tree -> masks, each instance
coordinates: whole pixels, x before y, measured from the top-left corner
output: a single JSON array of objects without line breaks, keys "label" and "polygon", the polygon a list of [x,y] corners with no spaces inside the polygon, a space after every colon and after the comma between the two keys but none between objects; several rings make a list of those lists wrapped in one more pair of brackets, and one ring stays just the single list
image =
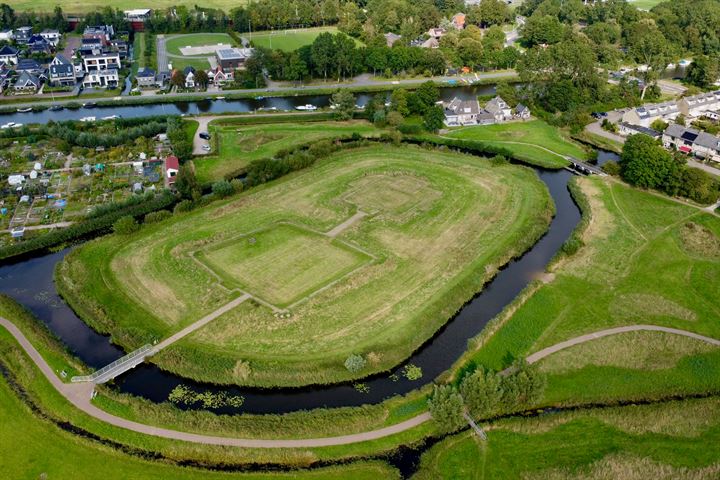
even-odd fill
[{"label": "tree", "polygon": [[178,88],[184,88],[186,79],[185,74],[180,70],[174,70],[171,77],[170,84]]},{"label": "tree", "polygon": [[545,16],[532,15],[526,22],[521,31],[523,43],[527,46],[532,46],[542,44],[552,44],[557,43],[562,39],[564,31],[564,27],[560,21],[556,16],[544,15]]},{"label": "tree", "polygon": [[438,105],[434,105],[428,109],[423,117],[424,126],[428,131],[432,132],[436,132],[442,128],[444,124],[445,117],[443,108]]},{"label": "tree", "polygon": [[530,407],[542,398],[546,385],[547,381],[545,376],[537,370],[537,367],[527,364],[524,360],[520,360],[513,365],[512,370],[510,374],[502,378],[502,404],[504,408],[510,411]]},{"label": "tree", "polygon": [[394,90],[391,94],[391,109],[398,112],[404,116],[411,114],[408,108],[408,92],[404,89],[400,88]]},{"label": "tree", "polygon": [[394,127],[396,127],[402,124],[404,120],[404,118],[400,112],[396,111],[390,111],[386,116],[386,120],[388,124]]},{"label": "tree", "polygon": [[116,234],[123,235],[129,235],[139,230],[139,225],[133,216],[128,215],[120,218],[113,224],[113,230]]},{"label": "tree", "polygon": [[486,27],[493,25],[501,25],[507,22],[512,16],[511,12],[506,3],[500,0],[482,0],[480,3],[470,8],[467,15],[467,22]]},{"label": "tree", "polygon": [[664,132],[667,128],[669,124],[661,119],[659,118],[658,118],[651,123],[650,128],[658,132]]},{"label": "tree", "polygon": [[662,33],[653,22],[643,21],[634,24],[627,29],[627,41],[628,53],[632,59],[644,66],[640,74],[644,83],[643,89],[641,95],[642,100],[645,96],[647,89],[650,85],[655,83],[661,72],[665,70],[670,58],[670,47],[668,42]]},{"label": "tree", "polygon": [[620,163],[622,178],[633,185],[645,188],[660,188],[664,183],[674,167],[675,160],[663,147],[652,138],[646,135],[632,135],[626,141],[623,147]]},{"label": "tree", "polygon": [[195,81],[198,86],[204,89],[206,89],[208,85],[209,81],[209,78],[205,70],[200,69],[195,72]]},{"label": "tree", "polygon": [[196,178],[194,166],[192,162],[188,162],[181,166],[176,177],[175,187],[182,198],[194,200],[200,197],[201,193],[201,188]]},{"label": "tree", "polygon": [[461,428],[465,423],[463,417],[464,408],[463,399],[453,386],[447,385],[439,386],[435,384],[432,396],[428,401],[428,406],[432,417],[440,430],[445,433],[451,433]]},{"label": "tree", "polygon": [[688,68],[686,79],[691,83],[700,87],[707,88],[712,86],[720,77],[720,68],[718,58],[715,56],[700,55],[694,59]]},{"label": "tree", "polygon": [[223,180],[213,183],[212,188],[212,193],[218,197],[223,198],[228,196],[234,193],[234,189],[230,182]]},{"label": "tree", "polygon": [[322,74],[323,78],[327,79],[327,75],[329,70],[334,63],[336,49],[334,37],[330,32],[323,32],[313,42],[311,49],[312,61],[318,73]]},{"label": "tree", "polygon": [[340,120],[347,120],[352,118],[355,110],[355,97],[348,89],[341,89],[334,93],[331,98],[331,103],[335,106],[335,110],[334,110],[336,118]]},{"label": "tree", "polygon": [[362,370],[366,365],[366,361],[361,355],[355,354],[351,354],[344,363],[345,368],[352,373],[356,373]]},{"label": "tree", "polygon": [[474,416],[485,418],[499,413],[503,396],[503,391],[500,377],[496,374],[487,370],[483,367],[479,367],[472,374],[465,377],[461,384],[460,390],[465,403]]}]

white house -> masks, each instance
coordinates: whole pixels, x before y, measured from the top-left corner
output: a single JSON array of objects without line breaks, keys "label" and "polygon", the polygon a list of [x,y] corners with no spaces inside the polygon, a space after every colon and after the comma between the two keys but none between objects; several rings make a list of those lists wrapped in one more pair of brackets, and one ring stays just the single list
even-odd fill
[{"label": "white house", "polygon": [[14,40],[14,34],[12,29],[1,31],[0,32],[0,41],[4,41],[9,42],[13,40]]},{"label": "white house", "polygon": [[16,48],[6,45],[0,48],[0,62],[3,62],[9,65],[16,65],[18,62],[18,51]]},{"label": "white house", "polygon": [[136,22],[143,23],[150,18],[152,11],[151,9],[135,9],[131,10],[127,10],[123,12],[126,20],[130,22]]},{"label": "white house", "polygon": [[663,145],[667,148],[674,148],[684,153],[694,155],[698,157],[713,160],[720,163],[720,138],[692,128],[688,128],[677,124],[670,124],[662,136]]},{"label": "white house", "polygon": [[445,123],[448,126],[477,125],[478,123],[478,115],[480,112],[480,107],[477,99],[469,100],[462,100],[456,97],[451,102],[444,103]]},{"label": "white house", "polygon": [[135,77],[136,78],[138,87],[144,88],[153,87],[157,85],[156,78],[156,72],[149,68],[144,67],[139,69]]},{"label": "white house", "polygon": [[109,53],[104,53],[96,55],[90,55],[83,57],[84,70],[88,73],[94,71],[100,71],[112,69],[116,70],[121,68],[121,63],[119,53],[115,52],[111,52]]},{"label": "white house", "polygon": [[186,66],[183,72],[185,76],[185,88],[191,89],[195,88],[196,84],[195,79],[195,69],[191,66]]},{"label": "white house", "polygon": [[48,42],[51,46],[57,46],[61,39],[62,35],[58,30],[48,29],[44,29],[39,35]]},{"label": "white house", "polygon": [[681,113],[687,117],[697,117],[702,116],[705,112],[720,109],[720,90],[717,91],[709,92],[682,98],[677,103],[678,108]]},{"label": "white house", "polygon": [[119,77],[118,70],[114,69],[107,69],[109,70],[91,71],[87,72],[82,82],[84,87],[116,87],[119,81]]},{"label": "white house", "polygon": [[501,97],[497,96],[485,104],[485,109],[493,115],[497,123],[503,122],[509,120],[513,118],[513,112],[511,108]]},{"label": "white house", "polygon": [[49,79],[51,84],[57,86],[74,86],[76,82],[75,69],[72,63],[62,55],[57,54],[50,64],[48,72],[49,72]]},{"label": "white house", "polygon": [[15,83],[13,88],[17,91],[30,91],[35,92],[40,88],[41,84],[40,80],[34,75],[24,70],[17,79]]},{"label": "white house", "polygon": [[623,114],[622,121],[626,123],[648,127],[656,120],[674,120],[680,112],[676,101],[672,101],[646,105],[630,109]]}]

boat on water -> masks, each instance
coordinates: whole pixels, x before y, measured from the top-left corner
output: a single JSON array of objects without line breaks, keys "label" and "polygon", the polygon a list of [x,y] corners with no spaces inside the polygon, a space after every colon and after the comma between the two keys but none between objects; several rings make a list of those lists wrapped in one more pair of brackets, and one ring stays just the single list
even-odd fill
[{"label": "boat on water", "polygon": [[30,107],[27,107],[23,108],[18,108],[17,111],[19,113],[27,113],[32,111],[32,108]]},{"label": "boat on water", "polygon": [[112,115],[108,116],[102,117],[102,120],[113,120],[122,117],[119,115]]},{"label": "boat on water", "polygon": [[223,100],[226,98],[223,96],[219,96],[215,97],[215,100]]},{"label": "boat on water", "polygon": [[22,126],[22,124],[18,124],[14,122],[10,122],[0,126],[0,129],[5,129],[17,127]]},{"label": "boat on water", "polygon": [[94,116],[86,116],[88,117],[84,117],[79,120],[81,122],[92,122],[96,121],[96,117]]},{"label": "boat on water", "polygon": [[260,101],[265,99],[265,97],[263,96],[257,96],[255,97],[254,98],[254,99]]},{"label": "boat on water", "polygon": [[295,107],[296,110],[303,111],[313,111],[317,110],[317,107],[315,105],[309,104],[305,104],[307,105],[303,105]]},{"label": "boat on water", "polygon": [[93,102],[85,102],[87,103],[83,103],[83,108],[93,108],[97,107],[97,103]]},{"label": "boat on water", "polygon": [[53,105],[48,109],[51,111],[58,111],[63,110],[64,107],[61,105]]}]

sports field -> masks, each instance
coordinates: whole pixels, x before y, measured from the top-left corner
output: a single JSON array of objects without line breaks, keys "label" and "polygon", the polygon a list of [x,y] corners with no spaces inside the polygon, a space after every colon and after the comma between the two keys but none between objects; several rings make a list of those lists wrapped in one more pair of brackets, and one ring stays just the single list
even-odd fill
[{"label": "sports field", "polygon": [[[195,33],[197,34],[167,35],[166,47],[169,55],[184,55],[181,49],[184,47],[215,46],[219,44],[230,45],[235,45],[232,37],[225,33]],[[206,55],[213,55],[211,53]]]},{"label": "sports field", "polygon": [[540,120],[533,120],[524,122],[516,122],[451,129],[445,136],[467,140],[475,140],[502,147],[511,151],[520,159],[535,163],[540,162],[547,166],[555,167],[567,165],[567,161],[563,156],[571,156],[581,159],[586,158],[586,152],[580,145],[564,137],[558,129]]},{"label": "sports field", "polygon": [[[553,206],[545,187],[531,170],[511,165],[494,165],[471,156],[414,148],[384,145],[341,151],[311,168],[226,201],[147,227],[132,239],[113,236],[91,242],[69,255],[56,274],[60,290],[84,319],[128,348],[169,336],[246,292],[253,297],[152,358],[161,366],[187,376],[214,382],[260,385],[299,385],[340,381],[387,369],[399,363],[442,325],[510,256],[522,253],[546,229]],[[366,356],[367,367],[354,375],[343,366],[351,353]]]},{"label": "sports field", "polygon": [[209,129],[218,151],[215,155],[194,159],[198,181],[207,183],[240,171],[253,160],[271,157],[279,151],[310,143],[318,140],[348,136],[357,133],[364,136],[383,132],[370,123],[363,121],[337,122],[283,123],[250,125],[234,125],[218,121],[210,122]]},{"label": "sports field", "polygon": [[[551,282],[543,286],[514,313],[474,356],[474,360],[495,369],[505,368],[510,357],[522,357],[553,344],[584,334],[622,325],[649,324],[677,328],[720,339],[718,280],[720,276],[720,219],[696,208],[625,186],[619,182],[584,178],[579,183],[588,201],[591,215],[582,239],[585,246],[558,266]],[[720,349],[695,340],[654,332],[625,333],[576,346],[540,361],[538,366],[549,375],[544,402],[549,404],[640,399],[715,391],[720,387]]]},{"label": "sports field", "polygon": [[[318,27],[314,28],[286,30],[266,31],[244,33],[243,37],[248,38],[254,46],[275,49],[279,49],[285,51],[293,51],[306,45],[312,44],[319,34],[326,32],[335,34],[339,32],[336,27]],[[357,45],[362,45],[361,41],[355,40]]]}]

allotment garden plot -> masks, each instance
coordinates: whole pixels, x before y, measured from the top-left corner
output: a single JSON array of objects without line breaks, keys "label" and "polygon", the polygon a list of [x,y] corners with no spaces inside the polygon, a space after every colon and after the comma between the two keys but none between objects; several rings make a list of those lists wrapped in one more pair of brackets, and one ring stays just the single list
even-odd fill
[{"label": "allotment garden plot", "polygon": [[[489,161],[453,153],[384,145],[342,151],[304,171],[162,223],[147,225],[133,237],[112,236],[89,243],[68,256],[57,272],[59,289],[83,318],[127,348],[168,337],[245,294],[249,298],[151,358],[162,367],[198,380],[268,386],[337,382],[393,368],[420,346],[512,256],[522,253],[546,230],[553,206],[546,189],[532,170],[512,165],[492,165]],[[343,363],[352,354],[362,355],[367,364],[361,371],[350,373]]]}]

